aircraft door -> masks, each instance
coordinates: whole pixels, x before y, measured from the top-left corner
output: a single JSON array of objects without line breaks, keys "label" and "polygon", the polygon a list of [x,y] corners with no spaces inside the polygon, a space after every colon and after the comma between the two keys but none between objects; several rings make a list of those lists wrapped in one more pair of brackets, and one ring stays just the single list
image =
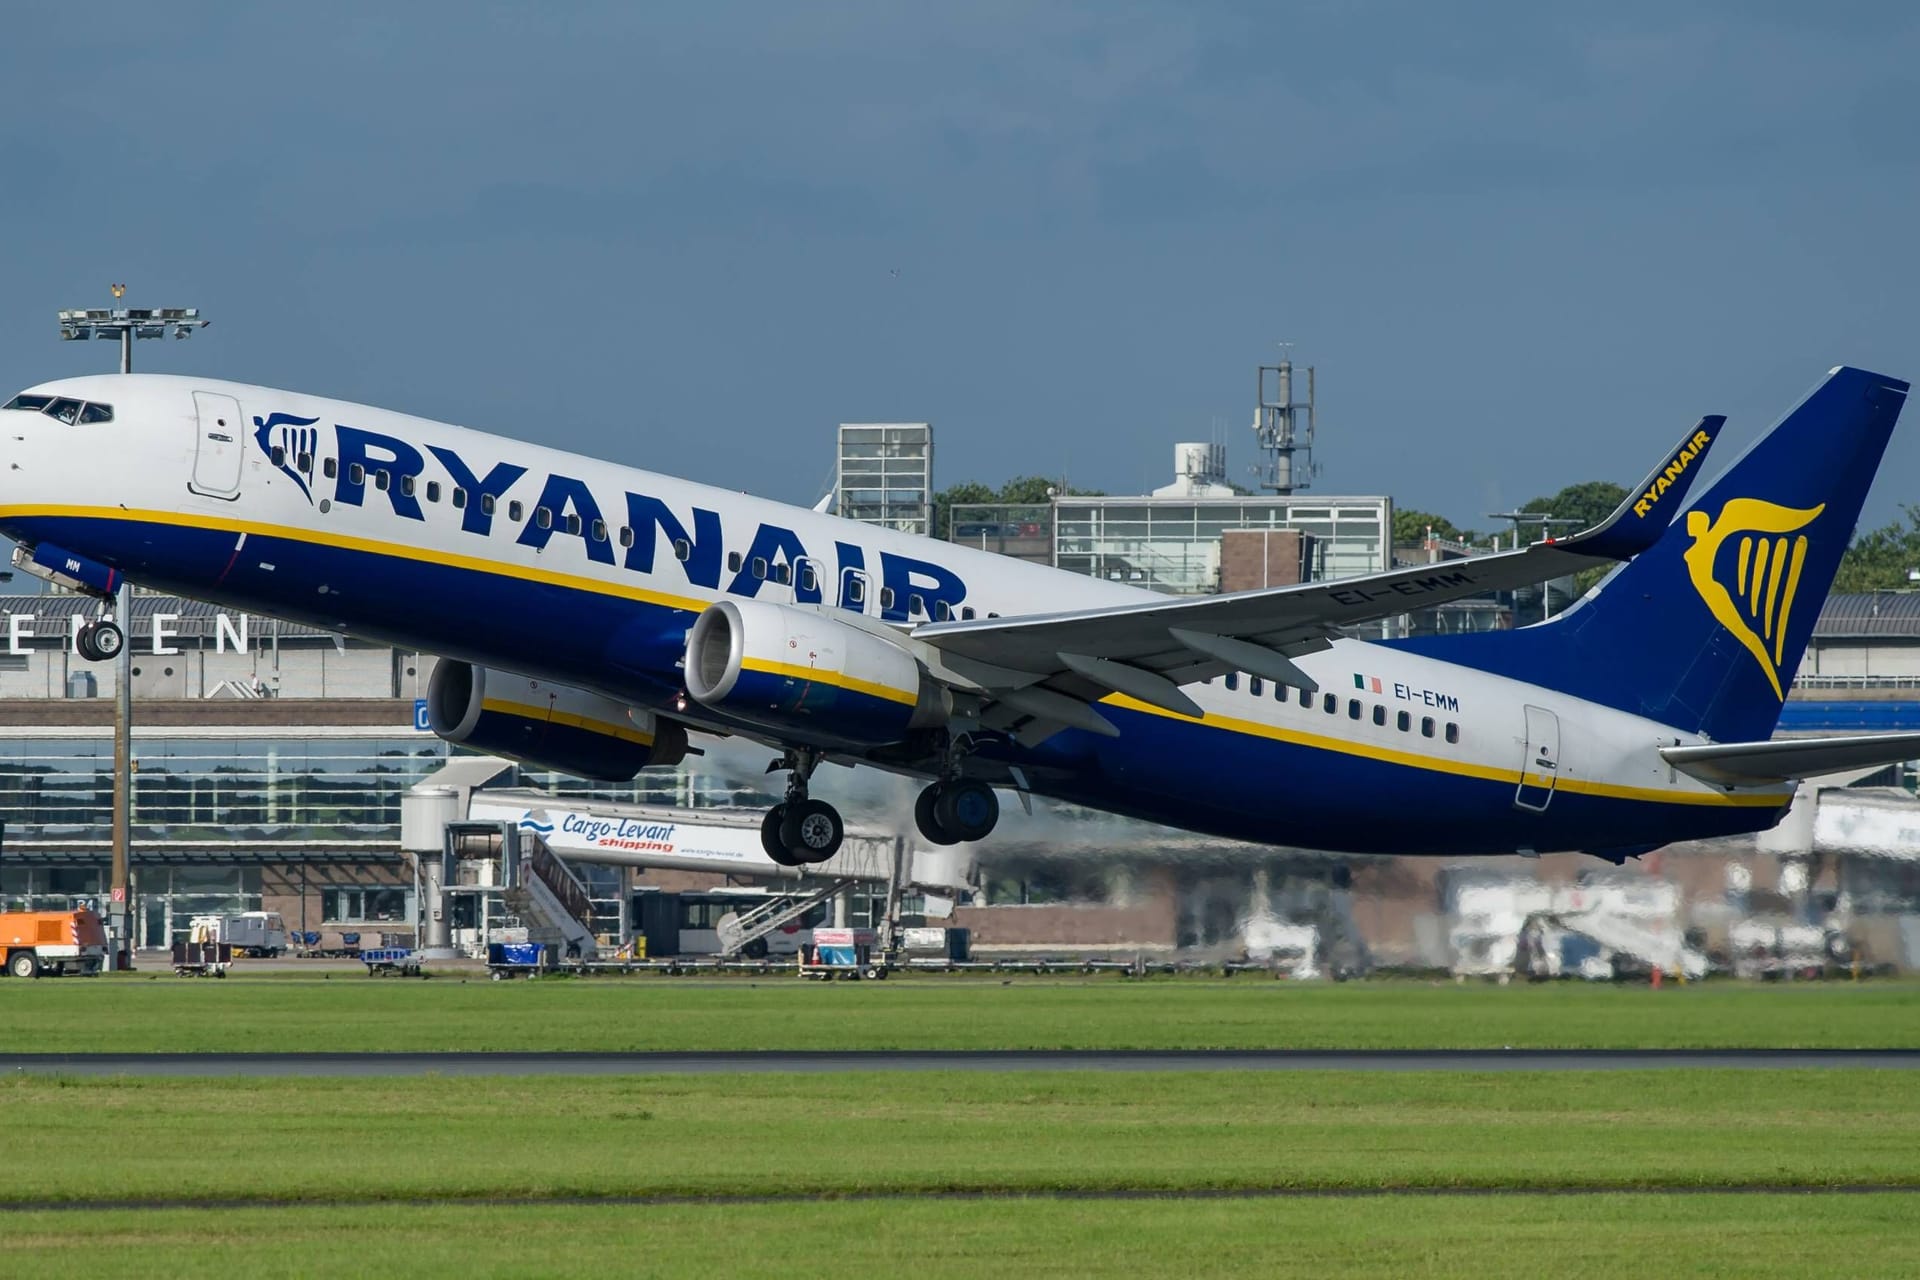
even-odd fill
[{"label": "aircraft door", "polygon": [[196,390],[193,394],[197,420],[197,442],[190,489],[198,493],[228,499],[237,499],[246,440],[246,432],[240,406],[233,397]]},{"label": "aircraft door", "polygon": [[1560,756],[1559,724],[1556,714],[1549,709],[1528,705],[1524,707],[1526,736],[1520,781],[1513,801],[1516,808],[1544,813],[1551,801],[1557,780]]}]

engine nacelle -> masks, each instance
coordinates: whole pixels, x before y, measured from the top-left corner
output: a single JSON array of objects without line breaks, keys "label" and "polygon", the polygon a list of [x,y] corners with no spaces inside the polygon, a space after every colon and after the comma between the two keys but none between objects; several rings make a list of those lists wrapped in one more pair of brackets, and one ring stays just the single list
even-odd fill
[{"label": "engine nacelle", "polygon": [[683,674],[689,695],[703,705],[767,727],[797,734],[807,741],[875,746],[901,741],[911,729],[945,724],[952,711],[949,691],[929,677],[913,654],[888,639],[820,613],[766,602],[725,600],[702,611],[688,637]]},{"label": "engine nacelle", "polygon": [[686,729],[678,723],[586,691],[451,660],[441,660],[430,678],[427,701],[429,728],[443,739],[543,769],[551,769],[584,778],[609,781],[629,781],[644,767],[677,764],[687,753]]}]

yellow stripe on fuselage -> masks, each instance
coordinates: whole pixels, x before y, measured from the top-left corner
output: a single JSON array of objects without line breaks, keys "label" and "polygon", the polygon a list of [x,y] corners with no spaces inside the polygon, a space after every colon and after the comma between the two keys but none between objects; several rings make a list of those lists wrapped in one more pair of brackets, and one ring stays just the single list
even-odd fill
[{"label": "yellow stripe on fuselage", "polygon": [[742,668],[758,673],[783,677],[811,683],[821,683],[912,707],[918,700],[918,690],[906,691],[845,675],[813,668],[758,659],[743,659]]},{"label": "yellow stripe on fuselage", "polygon": [[[557,586],[693,612],[703,610],[709,602],[695,597],[679,596],[644,587],[405,544],[218,516],[110,507],[15,505],[0,507],[0,518],[69,518],[140,522],[277,538]],[[1114,693],[1101,701],[1108,705],[1217,729],[1435,772],[1519,785],[1521,772],[1377,746],[1209,713],[1203,722]],[[1779,808],[1791,799],[1787,793],[1718,794],[1631,787],[1561,776],[1555,787],[1575,793],[1668,804]],[[801,667],[755,661],[743,664],[756,671],[834,685],[906,705],[915,703],[918,697],[884,686]],[[1798,580],[1791,573],[1786,588],[1789,605]],[[543,708],[534,718],[548,718]]]},{"label": "yellow stripe on fuselage", "polygon": [[[1390,748],[1360,741],[1310,733],[1211,713],[1202,721],[1115,693],[1101,700],[1106,705],[1230,732],[1427,771],[1519,785],[1523,777],[1522,771]],[[1612,798],[1668,804],[1749,807],[1781,807],[1792,798],[1785,793],[1750,793],[1722,794],[1634,787],[1560,775],[1554,785],[1556,790]],[[1529,780],[1545,786],[1546,775],[1527,775]]]},{"label": "yellow stripe on fuselage", "polygon": [[408,544],[209,515],[103,507],[47,506],[0,506],[0,520],[19,518],[76,518],[152,524],[283,539],[342,550],[348,550],[585,591],[698,613],[711,602],[696,597],[675,595],[640,586]]}]

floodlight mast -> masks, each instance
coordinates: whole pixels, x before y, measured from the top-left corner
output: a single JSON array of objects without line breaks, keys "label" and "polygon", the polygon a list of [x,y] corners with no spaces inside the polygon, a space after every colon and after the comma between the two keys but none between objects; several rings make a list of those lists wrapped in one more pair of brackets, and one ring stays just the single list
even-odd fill
[{"label": "floodlight mast", "polygon": [[211,322],[200,317],[198,308],[117,308],[64,310],[58,315],[62,340],[118,340],[120,347],[120,373],[130,373],[132,368],[132,344],[135,338],[162,338],[170,335],[177,339],[187,339],[196,330],[205,328]]},{"label": "floodlight mast", "polygon": [[[114,780],[111,837],[111,891],[109,921],[112,948],[111,967],[117,970],[132,969],[130,861],[130,826],[132,795],[131,727],[132,632],[131,589],[123,580],[113,599],[113,614],[124,634],[116,663],[116,689],[114,727]],[[200,317],[198,308],[98,308],[59,311],[58,316],[62,340],[118,340],[120,374],[132,371],[132,344],[136,338],[187,338],[211,322]],[[114,285],[115,299],[124,295],[125,285]]]}]

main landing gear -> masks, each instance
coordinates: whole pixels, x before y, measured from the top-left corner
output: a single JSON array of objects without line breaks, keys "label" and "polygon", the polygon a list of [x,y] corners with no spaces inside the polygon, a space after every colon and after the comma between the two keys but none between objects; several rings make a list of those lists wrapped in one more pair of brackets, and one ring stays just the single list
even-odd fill
[{"label": "main landing gear", "polygon": [[825,801],[813,799],[808,794],[809,779],[820,758],[817,752],[796,748],[772,764],[770,771],[784,769],[792,771],[784,802],[774,805],[763,818],[761,833],[764,850],[776,864],[791,867],[828,861],[839,849],[844,839],[844,824],[836,809]]},{"label": "main landing gear", "polygon": [[110,618],[102,618],[83,624],[75,638],[75,645],[80,657],[93,662],[105,661],[117,658],[125,644],[125,634],[121,627]]},{"label": "main landing gear", "polygon": [[995,827],[999,814],[999,801],[990,785],[976,780],[957,779],[936,782],[924,789],[916,802],[915,817],[919,831],[931,843],[942,846],[984,840]]}]

